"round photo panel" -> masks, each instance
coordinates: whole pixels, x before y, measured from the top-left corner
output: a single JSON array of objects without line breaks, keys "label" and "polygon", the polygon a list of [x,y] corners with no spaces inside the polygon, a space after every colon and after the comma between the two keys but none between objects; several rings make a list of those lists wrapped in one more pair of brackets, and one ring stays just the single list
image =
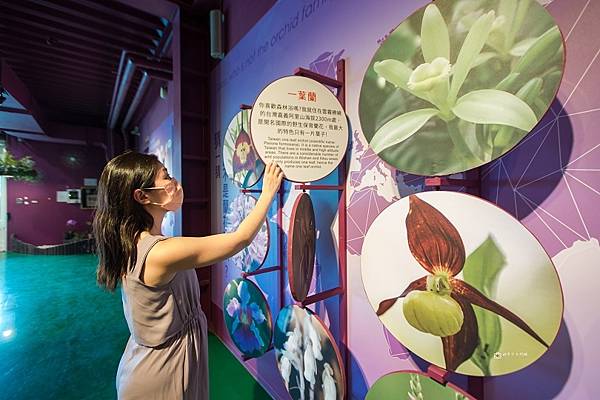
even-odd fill
[{"label": "round photo panel", "polygon": [[330,332],[318,316],[308,309],[299,307],[295,305],[289,305],[281,310],[277,318],[274,333],[274,345],[278,367],[288,391],[292,399],[304,399],[325,400],[344,399],[345,393],[345,377],[341,355]]},{"label": "round photo panel", "polygon": [[232,340],[241,353],[249,357],[257,357],[265,353],[271,345],[273,326],[271,312],[267,302],[263,294],[256,284],[247,279],[239,278],[229,282],[225,290],[223,301],[223,305],[225,324]]},{"label": "round photo panel", "polygon": [[248,188],[254,185],[258,182],[264,171],[265,165],[258,157],[252,143],[249,132],[249,110],[240,110],[231,121],[225,134],[223,145],[223,159],[225,170],[229,178],[233,180],[237,185],[243,188]]},{"label": "round photo panel", "polygon": [[563,296],[557,273],[551,260],[535,237],[517,220],[500,208],[474,196],[454,192],[432,191],[408,196],[392,204],[377,216],[366,234],[361,255],[362,280],[369,302],[384,325],[407,349],[429,362],[447,370],[473,376],[496,376],[515,372],[530,365],[546,352],[558,333],[563,312]]},{"label": "round photo panel", "polygon": [[349,137],[348,123],[344,110],[336,96],[325,86],[315,80],[300,76],[286,76],[271,83],[259,94],[253,106],[250,118],[251,138],[255,149],[263,162],[276,161],[281,168],[287,180],[297,182],[309,182],[321,179],[330,174],[341,162],[347,149]]},{"label": "round photo panel", "polygon": [[301,302],[306,298],[311,284],[315,263],[316,241],[315,214],[309,194],[303,192],[296,199],[291,214],[288,241],[288,274],[291,293],[295,300]]},{"label": "round photo panel", "polygon": [[535,0],[506,1],[498,0],[437,0],[412,14],[391,33],[375,53],[364,75],[359,100],[359,117],[363,133],[373,151],[390,165],[404,172],[425,176],[447,175],[472,169],[496,159],[510,150],[534,128],[548,110],[557,93],[563,75],[565,54],[562,35],[552,16]]},{"label": "round photo panel", "polygon": [[[252,272],[257,270],[263,265],[268,253],[270,242],[270,236],[268,220],[266,218],[251,244],[227,260],[230,265],[233,265],[244,272]],[[254,208],[257,202],[256,198],[250,195],[241,193],[229,203],[229,208],[225,217],[225,221],[224,226],[225,232],[235,232],[240,224]]]},{"label": "round photo panel", "polygon": [[364,400],[386,400],[409,399],[421,399],[425,400],[429,399],[442,400],[476,400],[475,398],[450,383],[442,385],[423,373],[418,371],[398,371],[382,376],[371,386]]}]

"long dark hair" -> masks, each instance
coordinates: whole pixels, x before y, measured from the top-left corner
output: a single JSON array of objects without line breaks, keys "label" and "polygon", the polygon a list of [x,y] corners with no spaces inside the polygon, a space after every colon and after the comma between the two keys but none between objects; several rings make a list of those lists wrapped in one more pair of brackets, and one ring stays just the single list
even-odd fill
[{"label": "long dark hair", "polygon": [[96,252],[99,259],[97,270],[97,283],[112,293],[129,268],[133,268],[137,257],[136,244],[141,232],[153,228],[153,218],[133,196],[135,189],[154,186],[155,177],[162,166],[156,155],[139,153],[134,151],[127,151],[111,159],[103,169],[98,185],[97,198],[97,208],[95,212],[93,223],[93,229],[96,245]]}]

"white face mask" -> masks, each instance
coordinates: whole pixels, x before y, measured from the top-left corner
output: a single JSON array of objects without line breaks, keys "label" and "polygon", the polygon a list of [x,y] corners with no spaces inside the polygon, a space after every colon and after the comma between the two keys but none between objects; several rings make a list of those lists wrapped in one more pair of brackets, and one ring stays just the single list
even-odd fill
[{"label": "white face mask", "polygon": [[163,208],[168,211],[175,211],[179,209],[183,203],[184,195],[183,189],[181,185],[173,178],[169,183],[164,186],[160,187],[156,187],[146,188],[143,190],[154,189],[164,189],[169,196],[169,200],[163,203],[150,202],[150,204],[157,205]]}]

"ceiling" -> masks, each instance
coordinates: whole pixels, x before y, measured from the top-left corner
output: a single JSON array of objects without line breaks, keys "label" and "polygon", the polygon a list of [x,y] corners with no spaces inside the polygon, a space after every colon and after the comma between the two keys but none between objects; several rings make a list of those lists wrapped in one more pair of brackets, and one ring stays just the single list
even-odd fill
[{"label": "ceiling", "polygon": [[[92,0],[0,0],[0,56],[13,70],[30,92],[47,120],[52,121],[94,127],[106,127],[122,50],[152,56],[158,47],[169,22],[164,16],[159,17],[132,5],[132,1]],[[140,80],[140,74],[136,74],[131,85],[134,94]]]}]

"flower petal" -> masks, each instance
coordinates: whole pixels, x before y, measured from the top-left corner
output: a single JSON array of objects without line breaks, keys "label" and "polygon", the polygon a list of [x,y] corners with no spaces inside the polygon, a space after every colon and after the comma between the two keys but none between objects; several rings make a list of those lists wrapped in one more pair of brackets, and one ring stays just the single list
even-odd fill
[{"label": "flower petal", "polygon": [[230,301],[226,308],[226,310],[229,316],[233,318],[239,314],[241,308],[240,305],[239,301],[235,297],[230,300]]},{"label": "flower petal", "polygon": [[251,326],[244,324],[240,324],[238,329],[235,330],[232,335],[232,339],[241,352],[245,354],[251,354],[261,349],[261,345],[258,338],[252,330]]},{"label": "flower petal", "polygon": [[388,59],[373,63],[373,68],[376,73],[387,81],[398,87],[408,91],[407,83],[409,78],[413,71],[410,67],[398,60],[392,59]]},{"label": "flower petal", "polygon": [[259,345],[261,348],[264,347],[264,342],[262,338],[259,330],[255,323],[254,322],[250,325],[250,329],[253,334],[257,340]]},{"label": "flower petal", "polygon": [[247,306],[250,299],[250,294],[247,287],[249,285],[242,280],[239,284],[238,289],[238,294],[241,300],[241,304],[243,308]]},{"label": "flower petal", "polygon": [[324,400],[335,400],[337,397],[337,391],[335,382],[334,378],[334,374],[333,370],[330,365],[326,361],[322,374],[322,385]]},{"label": "flower petal", "polygon": [[452,277],[462,271],[465,259],[465,251],[463,242],[457,230],[447,218],[439,211],[415,195],[409,195],[409,210],[406,221],[409,248],[417,261],[430,273],[445,271]]},{"label": "flower petal", "polygon": [[259,306],[255,303],[251,303],[249,307],[250,307],[252,318],[254,322],[259,324],[265,321],[267,319],[266,318]]},{"label": "flower petal", "polygon": [[494,312],[520,328],[546,347],[550,346],[523,320],[511,311],[492,300],[488,298],[476,289],[464,281],[455,278],[452,282],[454,293],[473,304],[490,311]]},{"label": "flower petal", "polygon": [[283,356],[280,359],[280,371],[283,378],[285,382],[286,389],[290,390],[289,389],[289,379],[291,371],[291,365],[290,361],[287,357]]},{"label": "flower petal", "polygon": [[373,63],[373,69],[378,75],[394,85],[398,88],[402,89],[415,96],[427,101],[429,101],[426,95],[410,90],[407,85],[409,78],[413,71],[410,67],[398,60],[392,59],[388,59]]},{"label": "flower petal", "polygon": [[404,297],[409,293],[414,290],[426,290],[426,281],[427,277],[425,276],[418,279],[409,284],[409,286],[405,289],[403,293],[397,297],[391,298],[380,302],[378,309],[376,313],[379,316],[383,314],[392,307],[399,298]]},{"label": "flower petal", "polygon": [[232,333],[236,331],[240,323],[239,319],[237,316],[233,321],[232,323],[231,330]]},{"label": "flower petal", "polygon": [[463,84],[477,57],[480,53],[487,40],[490,31],[495,17],[493,10],[479,17],[469,31],[463,43],[453,69],[453,78],[451,84],[449,97],[450,103],[453,103],[457,97],[459,91]]},{"label": "flower petal", "polygon": [[464,317],[462,328],[457,334],[450,336],[442,337],[443,349],[446,367],[447,371],[455,371],[460,365],[471,357],[477,346],[479,339],[477,322],[473,308],[470,304],[458,295],[453,293],[451,296],[459,303],[462,309]]},{"label": "flower petal", "polygon": [[437,6],[435,4],[431,4],[426,7],[423,17],[421,29],[421,41],[423,56],[426,62],[430,62],[439,56],[450,60],[450,43],[447,25]]}]

